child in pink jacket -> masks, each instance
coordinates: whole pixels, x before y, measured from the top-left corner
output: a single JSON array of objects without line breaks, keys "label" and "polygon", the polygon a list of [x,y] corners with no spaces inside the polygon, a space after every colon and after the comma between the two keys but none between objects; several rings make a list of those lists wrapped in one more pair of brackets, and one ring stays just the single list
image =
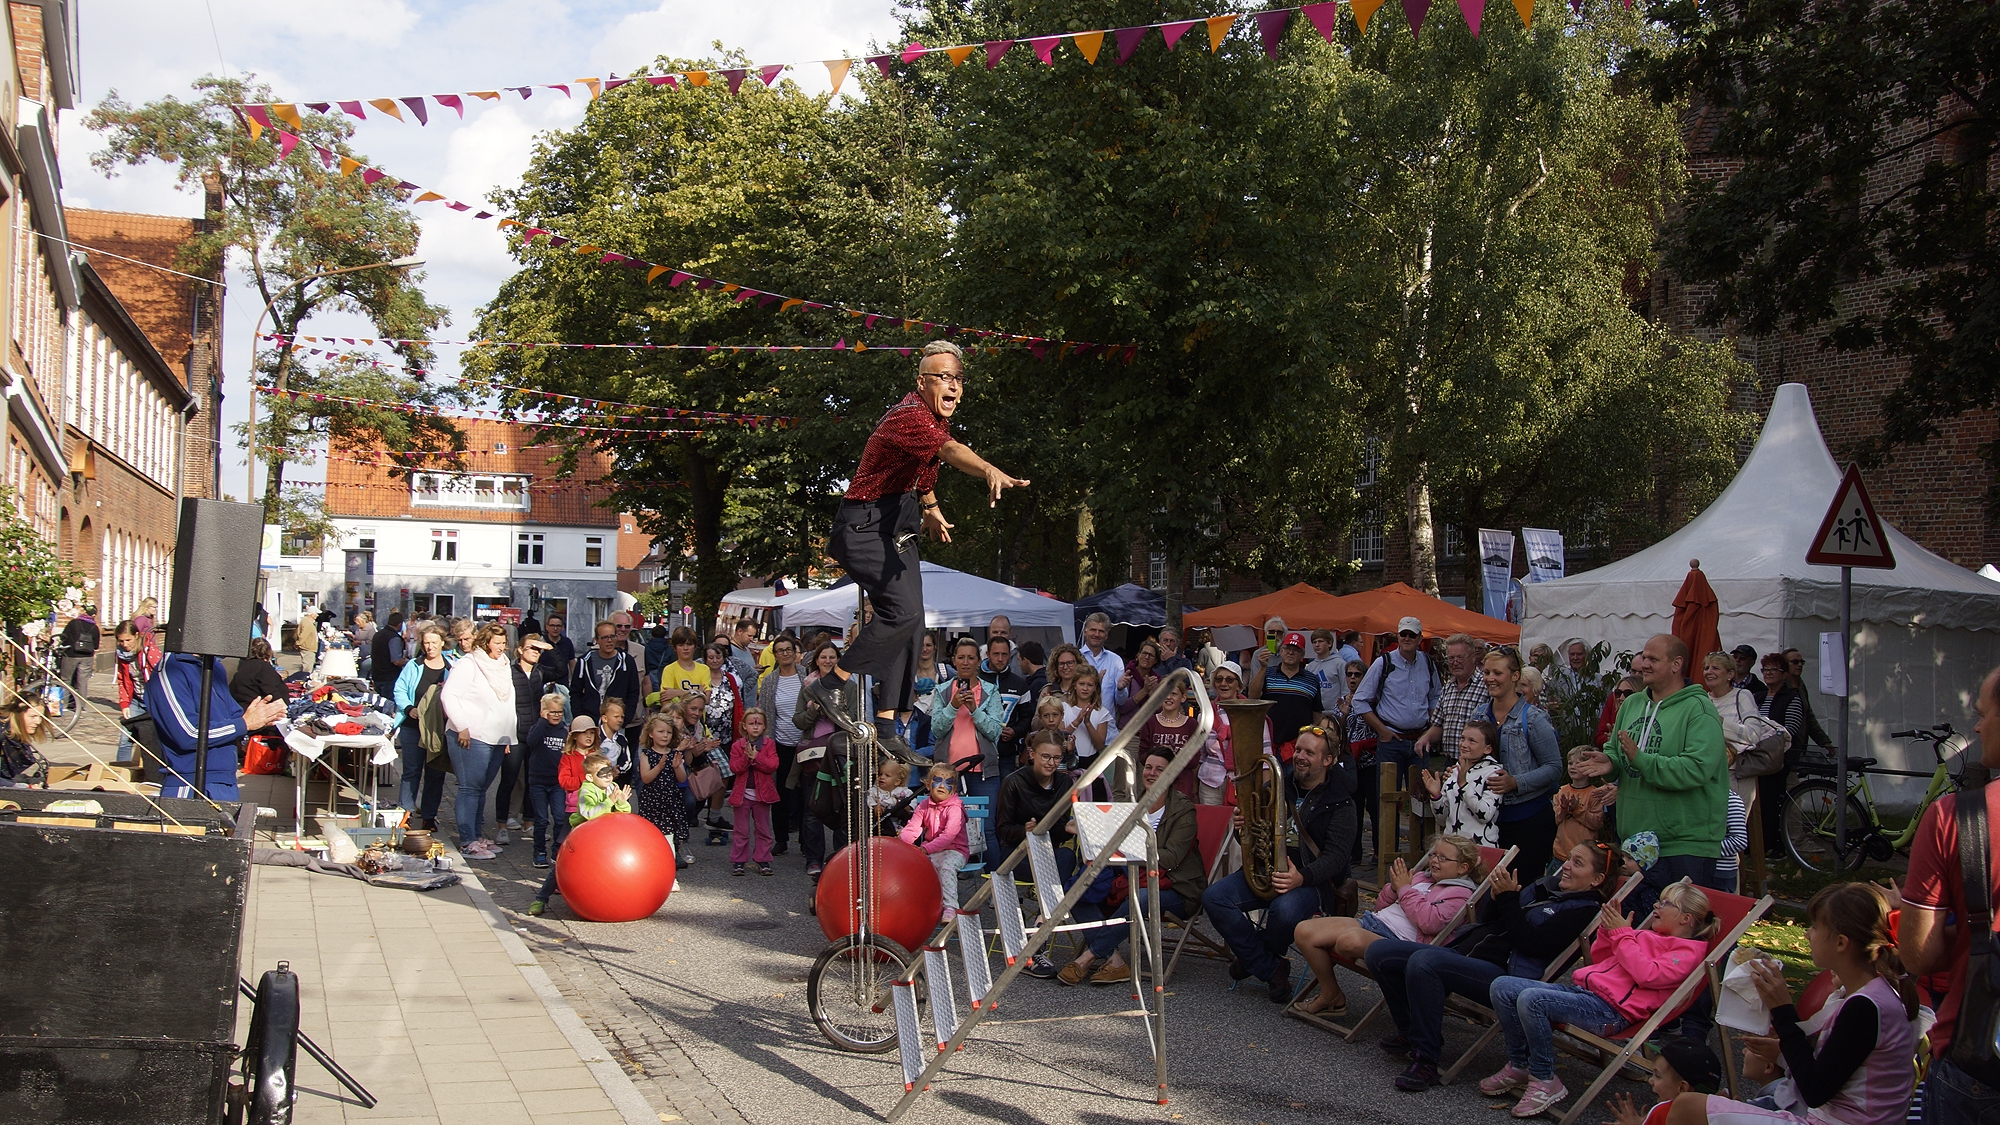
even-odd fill
[{"label": "child in pink jacket", "polygon": [[1391,878],[1378,891],[1375,909],[1363,913],[1358,921],[1361,928],[1379,936],[1411,942],[1428,942],[1454,918],[1479,885],[1479,854],[1477,842],[1463,835],[1439,836],[1431,850],[1432,857],[1442,855],[1456,864],[1437,864],[1459,874],[1438,878],[1432,863],[1424,862],[1405,885]]},{"label": "child in pink jacket", "polygon": [[770,861],[774,844],[771,811],[780,798],[775,776],[779,763],[776,742],[765,735],[766,720],[763,711],[753,708],[745,712],[741,721],[742,735],[732,743],[729,754],[734,779],[727,802],[738,810],[733,823],[730,856],[733,876],[746,875],[746,862],[754,860],[758,865],[760,875],[769,876],[774,874]]},{"label": "child in pink jacket", "polygon": [[900,839],[925,850],[937,874],[943,898],[942,919],[951,919],[958,907],[958,873],[970,859],[964,806],[956,790],[956,770],[942,762],[930,766],[926,779],[927,799],[913,807],[910,820],[899,833]]},{"label": "child in pink jacket", "polygon": [[1509,1064],[1479,1084],[1482,1092],[1492,1097],[1519,1089],[1524,1092],[1512,1112],[1515,1117],[1537,1116],[1569,1095],[1554,1071],[1553,1032],[1555,1024],[1571,1025],[1598,1035],[1609,1035],[1649,1019],[1691,975],[1699,971],[1709,942],[1719,927],[1705,894],[1685,880],[1665,889],[1645,928],[1635,928],[1614,902],[1606,903],[1591,954],[1593,963],[1574,972],[1572,985],[1504,975],[1492,983],[1489,997],[1507,1041]]}]

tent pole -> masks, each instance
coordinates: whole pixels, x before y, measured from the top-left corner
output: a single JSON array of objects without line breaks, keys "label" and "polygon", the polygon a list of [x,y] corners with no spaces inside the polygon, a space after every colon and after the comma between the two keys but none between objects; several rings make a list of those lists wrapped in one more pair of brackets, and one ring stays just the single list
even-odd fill
[{"label": "tent pole", "polygon": [[1850,702],[1852,661],[1851,654],[1851,593],[1852,567],[1842,566],[1841,571],[1842,691],[1840,702],[1839,743],[1836,773],[1836,861],[1844,865],[1847,846],[1847,810]]}]

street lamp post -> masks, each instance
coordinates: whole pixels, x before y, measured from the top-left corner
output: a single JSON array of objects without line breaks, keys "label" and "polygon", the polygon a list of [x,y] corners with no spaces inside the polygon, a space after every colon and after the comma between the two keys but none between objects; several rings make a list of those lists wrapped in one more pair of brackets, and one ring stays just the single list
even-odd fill
[{"label": "street lamp post", "polygon": [[[255,502],[256,492],[257,437],[255,431],[258,389],[255,384],[256,341],[261,334],[262,324],[280,297],[313,281],[336,275],[382,268],[415,268],[426,263],[413,255],[386,261],[338,268],[317,273],[298,280],[279,290],[266,304],[253,331],[250,379],[248,443],[246,462],[246,502]],[[282,359],[280,377],[273,389],[283,390]]]}]

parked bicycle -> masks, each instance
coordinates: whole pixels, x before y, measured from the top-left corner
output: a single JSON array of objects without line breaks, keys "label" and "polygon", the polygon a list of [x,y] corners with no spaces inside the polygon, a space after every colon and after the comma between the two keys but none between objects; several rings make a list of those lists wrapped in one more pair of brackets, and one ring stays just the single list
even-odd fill
[{"label": "parked bicycle", "polygon": [[[1812,755],[1797,768],[1807,778],[1790,789],[1785,800],[1783,820],[1788,850],[1801,867],[1815,872],[1854,871],[1866,860],[1882,862],[1909,848],[1925,811],[1942,795],[1959,791],[1967,757],[1965,740],[1947,722],[1932,727],[1891,733],[1891,737],[1929,744],[1937,764],[1929,773],[1878,768],[1875,757],[1848,758],[1849,787],[1845,796],[1847,837],[1845,850],[1838,845],[1836,820],[1839,796],[1836,783],[1837,763],[1831,755]],[[1929,786],[1906,824],[1895,826],[1884,821],[1877,810],[1869,783],[1869,775],[1928,778]]]},{"label": "parked bicycle", "polygon": [[40,641],[24,653],[27,664],[27,675],[20,692],[27,699],[32,701],[42,709],[48,722],[64,732],[72,730],[82,713],[84,701],[75,690],[59,673],[55,644]]}]

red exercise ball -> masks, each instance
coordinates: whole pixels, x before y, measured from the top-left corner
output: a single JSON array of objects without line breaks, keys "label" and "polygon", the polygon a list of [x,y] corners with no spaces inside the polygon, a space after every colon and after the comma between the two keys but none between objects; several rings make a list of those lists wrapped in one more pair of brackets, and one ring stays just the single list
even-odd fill
[{"label": "red exercise ball", "polygon": [[555,864],[557,887],[569,907],[584,920],[600,922],[625,922],[649,917],[665,903],[675,883],[676,863],[671,845],[654,823],[630,813],[610,813],[572,827],[560,847]]},{"label": "red exercise ball", "polygon": [[[875,884],[870,927],[912,952],[921,947],[938,925],[943,905],[942,892],[936,871],[924,851],[895,837],[873,837],[867,841]],[[826,938],[832,941],[856,931],[858,922],[855,899],[864,889],[850,885],[850,872],[855,862],[854,845],[846,846],[827,863],[818,883],[815,900],[816,914]]]}]

